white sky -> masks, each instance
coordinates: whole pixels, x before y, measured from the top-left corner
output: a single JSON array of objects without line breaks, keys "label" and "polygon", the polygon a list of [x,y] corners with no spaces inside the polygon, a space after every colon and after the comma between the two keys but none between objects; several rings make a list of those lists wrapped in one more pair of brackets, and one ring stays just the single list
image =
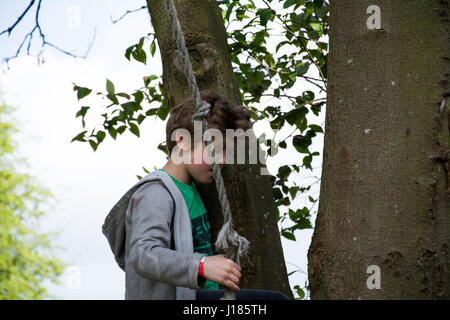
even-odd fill
[{"label": "white sky", "polygon": [[[50,209],[42,223],[42,231],[61,231],[55,244],[64,248],[56,251],[59,258],[72,265],[62,277],[60,286],[48,285],[49,291],[60,299],[124,299],[124,274],[115,262],[106,239],[101,232],[101,227],[108,212],[120,198],[137,180],[136,175],[144,176],[143,166],[150,170],[163,166],[166,161],[163,153],[156,146],[165,139],[165,122],[148,117],[140,126],[141,138],[128,132],[118,136],[115,142],[108,134],[95,153],[87,143],[69,141],[82,130],[80,118],[75,118],[76,112],[84,105],[91,105],[86,118],[86,129],[90,130],[101,123],[105,103],[95,97],[93,93],[105,90],[106,79],[113,81],[117,91],[130,92],[142,86],[142,77],[151,74],[162,74],[159,53],[145,65],[134,61],[130,62],[124,57],[124,50],[152,30],[148,13],[144,11],[131,15],[115,25],[110,22],[110,14],[116,19],[127,10],[136,9],[143,5],[145,1],[53,1],[45,0],[42,6],[41,25],[49,41],[66,50],[83,55],[88,47],[96,27],[96,38],[87,60],[76,59],[62,54],[47,46],[44,53],[45,63],[39,66],[36,58],[23,55],[3,65],[0,77],[0,90],[4,93],[1,99],[17,110],[13,115],[20,123],[20,132],[14,137],[19,145],[18,154],[28,161],[29,167],[18,166],[19,171],[29,173],[40,181],[42,186],[50,189],[58,203]],[[306,257],[312,234],[312,230],[296,231],[297,242],[281,238],[288,272],[299,268],[305,272],[294,273],[290,278],[291,287],[297,284],[304,285],[307,278],[307,262]],[[33,27],[34,11],[13,33],[9,41],[5,36],[0,37],[0,57],[12,56],[26,33]],[[315,181],[304,176],[320,177],[323,142],[323,135],[319,134],[310,150],[320,152],[320,157],[314,157],[312,165],[315,170],[291,175],[290,184],[295,181],[297,185],[306,186]],[[0,1],[0,30],[7,28],[26,7],[29,1]],[[295,163],[301,165],[302,156],[291,147],[267,161],[269,172],[275,175],[281,165]],[[291,208],[312,207],[306,196],[318,197],[320,182],[312,187],[311,192],[295,200]],[[90,96],[78,102],[72,83],[94,89]],[[316,99],[325,96],[305,82],[299,82],[290,90],[294,96],[307,88],[316,93]],[[270,126],[266,123],[254,127],[257,137],[264,132],[270,137]],[[323,125],[324,109],[318,117],[309,117],[309,123]],[[291,133],[292,127],[287,127],[277,133],[277,141]],[[34,53],[38,52],[40,47],[36,41]],[[262,101],[261,109],[268,105],[268,101]]]}]

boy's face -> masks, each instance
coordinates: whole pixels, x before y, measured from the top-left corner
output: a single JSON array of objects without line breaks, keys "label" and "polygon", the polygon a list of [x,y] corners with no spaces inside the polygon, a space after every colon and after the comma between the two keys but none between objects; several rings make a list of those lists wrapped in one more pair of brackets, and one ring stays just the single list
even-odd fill
[{"label": "boy's face", "polygon": [[[187,170],[193,179],[201,183],[208,184],[214,181],[213,175],[212,166],[206,146],[205,142],[201,141],[196,143],[190,151],[191,159],[190,163],[185,164]],[[217,161],[221,168],[223,167],[226,161],[226,157],[225,153],[215,149]],[[200,161],[201,158],[201,163],[199,163]]]}]

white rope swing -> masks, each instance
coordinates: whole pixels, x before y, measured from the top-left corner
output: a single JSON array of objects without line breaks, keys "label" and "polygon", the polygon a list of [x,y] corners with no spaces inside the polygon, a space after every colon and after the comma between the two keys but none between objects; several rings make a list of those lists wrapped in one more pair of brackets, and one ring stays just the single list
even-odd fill
[{"label": "white rope swing", "polygon": [[[218,235],[215,245],[217,251],[225,251],[225,256],[240,265],[240,257],[246,254],[249,246],[249,242],[246,238],[239,235],[233,227],[231,212],[220,168],[216,158],[214,144],[210,147],[211,141],[205,140],[206,147],[209,153],[210,158],[212,161],[212,167],[215,183],[222,209],[224,219],[224,223]],[[192,117],[192,121],[202,121],[202,133],[208,130],[208,122],[210,114],[210,104],[202,100],[189,57],[181,27],[177,15],[176,9],[173,0],[165,0],[165,4],[173,33],[175,37],[178,50],[180,53],[184,67],[184,72],[187,78],[189,86],[195,105],[195,111]],[[225,288],[223,300],[235,300],[235,294],[231,289]]]}]

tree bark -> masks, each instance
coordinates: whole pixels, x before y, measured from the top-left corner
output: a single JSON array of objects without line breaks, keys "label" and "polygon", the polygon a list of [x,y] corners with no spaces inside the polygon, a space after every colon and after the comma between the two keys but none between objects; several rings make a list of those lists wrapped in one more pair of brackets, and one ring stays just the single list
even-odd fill
[{"label": "tree bark", "polygon": [[[248,288],[280,291],[293,299],[288,280],[279,231],[277,225],[272,195],[272,183],[269,175],[260,175],[261,164],[244,164],[225,165],[222,172],[233,217],[233,223],[236,230],[250,241],[249,257],[241,259],[242,273],[240,288]],[[174,2],[192,62],[199,89],[216,88],[222,96],[236,105],[241,105],[240,91],[233,73],[227,42],[227,37],[221,13],[216,1],[185,0]],[[163,0],[146,0],[162,57],[164,93],[170,109],[186,97],[191,95],[183,69],[177,57],[176,45],[168,19]],[[212,241],[214,242],[223,222],[222,212],[214,183],[206,185],[200,185],[198,189],[209,215],[211,227]],[[245,156],[248,160],[248,145]]]},{"label": "tree bark", "polygon": [[[312,299],[450,299],[450,242],[449,109],[444,100],[450,95],[449,81],[450,65],[449,10],[448,0],[416,1],[399,1],[379,0],[370,2],[355,0],[336,0],[331,2],[330,15],[330,44],[326,122],[320,202],[315,229],[308,255],[308,272]],[[381,29],[369,29],[366,22],[372,15],[365,12],[371,3],[381,8]],[[368,289],[368,283],[373,272],[367,272],[371,264],[380,267],[381,288]]]}]

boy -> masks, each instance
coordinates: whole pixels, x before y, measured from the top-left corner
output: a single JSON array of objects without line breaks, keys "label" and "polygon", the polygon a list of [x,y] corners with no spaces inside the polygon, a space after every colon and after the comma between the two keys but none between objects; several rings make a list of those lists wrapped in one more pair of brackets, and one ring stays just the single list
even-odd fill
[{"label": "boy", "polygon": [[[192,119],[194,105],[191,97],[184,100],[170,111],[170,117],[166,126],[166,143],[169,153],[169,159],[163,167],[150,173],[131,188],[113,208],[107,217],[103,226],[103,231],[109,242],[118,264],[126,273],[125,299],[219,299],[223,293],[219,288],[219,284],[238,292],[241,269],[236,263],[222,255],[213,255],[208,217],[202,201],[197,191],[195,183],[213,183],[213,174],[203,138],[194,136],[194,126]],[[248,129],[250,125],[250,117],[243,107],[232,107],[230,103],[220,97],[214,90],[201,91],[201,98],[211,105],[209,123],[209,128],[219,129],[224,138],[226,129]],[[224,165],[226,152],[216,150],[220,167]],[[245,298],[246,291],[254,294],[257,290],[242,290]],[[196,152],[200,152],[200,164],[195,157]],[[175,154],[184,159],[175,161]],[[191,136],[183,135],[181,128]],[[226,148],[226,140],[222,147]]]}]

